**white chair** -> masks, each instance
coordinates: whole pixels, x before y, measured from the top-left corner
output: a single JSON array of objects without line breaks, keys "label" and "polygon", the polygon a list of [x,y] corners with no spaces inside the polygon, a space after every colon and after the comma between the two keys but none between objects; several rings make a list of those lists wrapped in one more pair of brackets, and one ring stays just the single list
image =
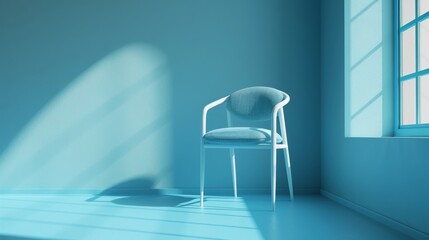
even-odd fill
[{"label": "white chair", "polygon": [[[290,97],[285,93],[276,89],[267,87],[251,87],[236,91],[230,95],[222,98],[210,103],[204,107],[202,119],[201,155],[200,162],[200,206],[204,207],[204,190],[205,168],[205,150],[209,148],[224,148],[229,149],[230,153],[233,181],[234,197],[237,197],[236,165],[235,156],[235,149],[270,149],[271,153],[271,189],[273,210],[275,209],[276,195],[276,177],[277,149],[283,149],[284,153],[290,199],[293,200],[293,190],[289,152],[283,107],[290,101]],[[207,132],[206,129],[206,121],[208,110],[226,102],[228,127],[217,129]],[[267,120],[271,120],[271,129],[248,127],[232,127],[232,115],[245,120],[256,121]],[[279,120],[280,131],[281,135],[277,133],[277,117]]]}]

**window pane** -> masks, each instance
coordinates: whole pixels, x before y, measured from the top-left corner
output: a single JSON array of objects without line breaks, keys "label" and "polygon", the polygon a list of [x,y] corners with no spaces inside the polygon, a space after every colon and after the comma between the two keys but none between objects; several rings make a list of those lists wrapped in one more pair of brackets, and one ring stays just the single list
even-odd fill
[{"label": "window pane", "polygon": [[401,26],[402,26],[411,21],[415,18],[415,0],[401,0]]},{"label": "window pane", "polygon": [[401,124],[403,125],[412,124],[416,124],[416,92],[415,79],[405,81],[401,82]]},{"label": "window pane", "polygon": [[416,55],[415,51],[415,27],[413,27],[401,33],[401,76],[404,76],[415,72],[416,65],[415,60]]},{"label": "window pane", "polygon": [[419,97],[420,117],[420,123],[429,123],[429,75],[425,75],[421,77],[420,76],[419,87]]},{"label": "window pane", "polygon": [[419,3],[419,16],[420,16],[429,11],[429,0],[420,0]]},{"label": "window pane", "polygon": [[[420,23],[419,24],[419,70],[423,70],[429,68],[429,19],[427,19]],[[429,0],[425,0],[428,2],[429,4]]]}]

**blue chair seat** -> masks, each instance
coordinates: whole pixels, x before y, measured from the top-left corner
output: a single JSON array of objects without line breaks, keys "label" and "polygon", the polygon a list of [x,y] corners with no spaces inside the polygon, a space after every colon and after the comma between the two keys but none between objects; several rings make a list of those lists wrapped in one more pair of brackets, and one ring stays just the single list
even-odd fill
[{"label": "blue chair seat", "polygon": [[[222,128],[213,130],[206,133],[203,137],[205,143],[214,144],[218,144],[251,145],[260,144],[267,143],[267,144],[271,143],[271,131],[267,129],[262,128],[246,127],[230,127],[228,128]],[[282,143],[282,137],[277,132],[276,143]]]}]

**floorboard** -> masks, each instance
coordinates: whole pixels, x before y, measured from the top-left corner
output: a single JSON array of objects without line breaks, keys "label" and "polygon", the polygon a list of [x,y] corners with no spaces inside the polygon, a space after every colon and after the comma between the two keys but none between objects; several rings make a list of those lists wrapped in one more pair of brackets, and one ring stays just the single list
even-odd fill
[{"label": "floorboard", "polygon": [[410,239],[400,233],[346,208],[320,195],[307,195],[297,196],[293,202],[286,197],[279,196],[275,212],[272,211],[270,197],[265,195],[254,195],[235,198],[228,196],[206,196],[204,210],[199,207],[198,196],[186,195],[111,196],[71,195],[5,195],[0,195],[0,239],[128,239],[283,239],[391,239]]}]

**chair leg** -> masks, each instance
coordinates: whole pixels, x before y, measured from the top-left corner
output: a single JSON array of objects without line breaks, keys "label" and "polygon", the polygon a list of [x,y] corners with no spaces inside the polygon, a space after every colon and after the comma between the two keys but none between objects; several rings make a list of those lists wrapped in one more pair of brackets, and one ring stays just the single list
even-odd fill
[{"label": "chair leg", "polygon": [[275,210],[276,198],[276,168],[277,152],[276,148],[273,147],[272,152],[272,158],[271,173],[272,179],[271,185],[272,201],[273,211]]},{"label": "chair leg", "polygon": [[233,185],[234,193],[234,197],[237,198],[237,187],[236,172],[236,168],[235,153],[235,149],[231,148],[233,149],[230,149],[231,166],[232,170]]},{"label": "chair leg", "polygon": [[289,154],[289,150],[290,149],[286,148],[284,150],[285,163],[287,176],[288,181],[288,185],[290,197],[291,201],[292,200],[294,199],[293,188],[292,180],[291,169],[290,158]]},{"label": "chair leg", "polygon": [[201,145],[201,149],[200,164],[200,207],[202,208],[204,205],[204,190],[205,166],[205,150],[203,145]]}]

